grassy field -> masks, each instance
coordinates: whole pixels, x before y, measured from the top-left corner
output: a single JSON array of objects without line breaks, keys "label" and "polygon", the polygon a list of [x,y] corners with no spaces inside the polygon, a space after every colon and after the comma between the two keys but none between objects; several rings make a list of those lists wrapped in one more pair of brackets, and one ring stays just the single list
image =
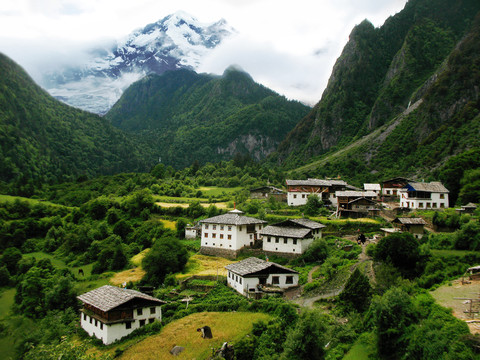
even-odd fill
[{"label": "grassy field", "polygon": [[203,195],[208,197],[210,196],[214,197],[218,197],[226,194],[227,195],[231,194],[235,192],[243,189],[243,187],[226,188],[220,187],[215,187],[211,186],[213,187],[199,187],[199,190],[202,191]]},{"label": "grassy field", "polygon": [[13,202],[16,200],[24,201],[29,203],[31,205],[42,204],[52,206],[62,207],[66,207],[66,206],[54,203],[47,201],[37,199],[33,199],[24,197],[7,195],[0,194],[0,203]]},{"label": "grassy field", "polygon": [[[251,331],[253,323],[260,320],[267,321],[271,318],[268,314],[254,313],[231,312],[227,313],[208,312],[196,313],[166,325],[158,335],[151,336],[127,349],[119,359],[126,360],[130,359],[134,360],[153,359],[173,359],[169,351],[175,346],[181,346],[186,349],[174,358],[181,359],[195,359],[199,360],[209,358],[212,354],[212,348],[219,349],[224,342],[234,343],[238,341]],[[213,339],[202,339],[200,333],[195,330],[207,324],[212,330]]]},{"label": "grassy field", "polygon": [[374,336],[370,334],[366,334],[366,336],[361,336],[356,342],[350,350],[345,356],[342,360],[367,360],[375,357],[375,341]]},{"label": "grassy field", "polygon": [[4,318],[9,314],[11,306],[13,305],[14,301],[14,297],[16,292],[16,288],[9,288],[11,289],[6,289],[1,292],[0,295],[0,319]]},{"label": "grassy field", "polygon": [[181,279],[186,278],[193,275],[217,275],[226,276],[227,272],[225,266],[235,262],[224,258],[196,254],[191,256],[186,266],[184,273],[177,275],[177,278]]},{"label": "grassy field", "polygon": [[[155,204],[164,208],[169,208],[176,207],[187,208],[191,205],[188,203],[184,203],[160,202],[156,202]],[[217,203],[200,203],[201,207],[207,208],[211,205],[215,205],[218,209],[227,209],[229,205],[225,202],[219,202]]]},{"label": "grassy field", "polygon": [[431,251],[434,256],[441,257],[446,257],[457,256],[462,257],[469,254],[480,255],[480,252],[476,251],[460,250],[438,250],[432,249]]},{"label": "grassy field", "polygon": [[159,223],[160,221],[164,226],[166,228],[172,230],[176,230],[176,221],[167,220],[163,219],[159,219]]}]

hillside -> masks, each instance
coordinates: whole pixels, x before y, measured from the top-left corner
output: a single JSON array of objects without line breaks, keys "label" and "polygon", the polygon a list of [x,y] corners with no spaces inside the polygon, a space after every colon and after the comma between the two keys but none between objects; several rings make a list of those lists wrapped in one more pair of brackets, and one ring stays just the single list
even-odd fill
[{"label": "hillside", "polygon": [[[280,145],[277,153],[270,159],[273,163],[282,164],[292,169],[310,162],[312,157],[319,159],[327,153],[332,153],[368,135],[368,140],[356,144],[353,151],[345,151],[345,156],[337,157],[331,161],[325,156],[326,169],[312,165],[309,170],[321,174],[357,177],[358,181],[393,175],[417,175],[417,169],[424,176],[443,163],[446,158],[475,146],[475,129],[478,135],[478,93],[475,89],[478,84],[478,21],[472,26],[480,5],[477,1],[465,0],[454,2],[443,0],[428,1],[422,0],[410,0],[400,13],[388,19],[382,27],[376,28],[366,20],[353,29],[349,40],[335,65],[327,87],[320,101],[314,108],[295,128]],[[417,111],[408,110],[409,116],[401,115],[417,101]]]},{"label": "hillside", "polygon": [[238,153],[260,160],[264,158],[273,151],[285,136],[310,109],[297,101],[290,101],[274,92],[258,84],[246,73],[230,67],[220,76],[200,74],[187,70],[179,70],[161,75],[151,75],[131,85],[105,117],[117,127],[140,135],[155,146],[163,163],[177,167],[189,166],[196,160],[201,163],[231,159]]},{"label": "hillside", "polygon": [[83,175],[94,176],[101,174],[112,174],[123,171],[143,171],[149,168],[152,163],[146,153],[145,146],[139,147],[131,136],[127,137],[124,133],[110,125],[105,119],[87,112],[75,109],[56,100],[34,83],[24,70],[6,56],[0,54],[0,135],[0,181],[8,182],[32,179],[45,182],[70,179]]}]

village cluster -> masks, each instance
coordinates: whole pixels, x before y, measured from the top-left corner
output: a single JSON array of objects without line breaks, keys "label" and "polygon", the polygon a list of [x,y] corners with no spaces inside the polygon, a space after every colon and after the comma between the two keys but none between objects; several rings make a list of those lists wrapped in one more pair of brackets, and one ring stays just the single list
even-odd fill
[{"label": "village cluster", "polygon": [[[299,272],[267,260],[271,254],[289,258],[303,254],[314,240],[322,237],[322,229],[326,226],[310,219],[290,219],[268,226],[266,221],[244,215],[242,211],[235,209],[227,213],[202,220],[195,226],[186,228],[186,238],[201,238],[201,253],[235,259],[240,250],[247,247],[267,256],[266,260],[251,257],[227,266],[227,284],[245,297],[258,298],[266,293],[279,291],[298,286]],[[251,198],[267,198],[272,196],[293,206],[305,205],[309,196],[316,195],[331,209],[334,216],[355,218],[379,215],[380,211],[387,209],[398,214],[410,209],[441,209],[449,207],[448,190],[439,182],[416,182],[403,178],[395,178],[379,184],[364,184],[364,189],[358,189],[341,180],[325,180],[315,179],[286,181],[286,191],[270,186],[251,190]],[[107,285],[86,293],[77,298],[83,302],[81,325],[90,336],[94,336],[102,340],[104,344],[109,344],[127,335],[132,331],[156,320],[161,320],[161,306],[164,302],[149,295],[130,289],[123,289]],[[418,238],[423,235],[425,222],[422,218],[402,217],[395,217],[392,228],[382,229],[387,233],[408,231]],[[398,204],[395,208],[389,208],[389,204]]]}]

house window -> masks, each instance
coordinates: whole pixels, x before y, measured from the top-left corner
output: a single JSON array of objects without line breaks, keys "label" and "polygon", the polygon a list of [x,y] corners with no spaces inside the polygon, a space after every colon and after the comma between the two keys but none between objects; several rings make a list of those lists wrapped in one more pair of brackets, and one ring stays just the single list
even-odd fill
[{"label": "house window", "polygon": [[140,316],[143,314],[143,309],[139,308],[138,310],[137,308],[137,315]]},{"label": "house window", "polygon": [[288,243],[288,239],[286,237],[284,240],[284,244],[287,244]]},{"label": "house window", "polygon": [[272,276],[272,284],[279,284],[279,276]]},{"label": "house window", "polygon": [[213,225],[212,228],[214,230],[216,230],[216,225]]},{"label": "house window", "polygon": [[205,224],[205,229],[208,229],[209,227],[209,225],[207,224]]},{"label": "house window", "polygon": [[87,316],[84,312],[83,317],[83,318],[86,322],[87,319]]},{"label": "house window", "polygon": [[146,324],[146,320],[144,319],[142,319],[142,321],[141,319],[139,323],[140,327],[141,327],[145,325]]},{"label": "house window", "polygon": [[242,284],[242,278],[240,276],[239,281],[239,283]]},{"label": "house window", "polygon": [[224,230],[224,225],[221,225],[220,228],[220,230]]},{"label": "house window", "polygon": [[232,230],[232,226],[228,226],[228,231],[231,231]]},{"label": "house window", "polygon": [[297,197],[296,193],[295,195],[294,193],[293,198],[296,199]]},{"label": "house window", "polygon": [[149,323],[153,323],[155,319],[153,318],[149,318]]},{"label": "house window", "polygon": [[279,243],[279,238],[275,238],[275,243]]},{"label": "house window", "polygon": [[391,191],[390,190],[386,190],[386,194],[389,195],[391,194]]},{"label": "house window", "polygon": [[90,324],[94,323],[93,322],[93,318],[91,316],[90,318]]},{"label": "house window", "polygon": [[253,235],[251,233],[249,236],[250,239],[253,239]]},{"label": "house window", "polygon": [[305,198],[305,194],[302,194],[302,198],[304,199]]},{"label": "house window", "polygon": [[423,203],[421,202],[417,205],[419,205],[419,208],[423,208]]},{"label": "house window", "polygon": [[227,235],[227,239],[230,240],[231,240],[231,235]]},{"label": "house window", "polygon": [[440,208],[444,208],[444,203],[440,203]]},{"label": "house window", "polygon": [[438,207],[437,206],[437,203],[433,203],[432,206],[434,208]]},{"label": "house window", "polygon": [[103,330],[103,324],[104,323],[100,322],[100,329]]},{"label": "house window", "polygon": [[208,233],[204,233],[204,238],[208,238]]},{"label": "house window", "polygon": [[440,199],[444,199],[445,197],[445,195],[444,194],[440,194]]},{"label": "house window", "polygon": [[242,226],[239,226],[239,231],[242,231]]},{"label": "house window", "polygon": [[216,233],[212,233],[212,238],[216,238]]},{"label": "house window", "polygon": [[269,237],[271,236],[267,237],[267,242],[271,242],[271,237]]},{"label": "house window", "polygon": [[297,239],[293,239],[293,245],[297,245]]},{"label": "house window", "polygon": [[224,235],[222,234],[220,234],[220,239],[223,239],[224,237]]},{"label": "house window", "polygon": [[286,279],[286,284],[293,284],[293,276],[287,276]]},{"label": "house window", "polygon": [[150,314],[155,314],[156,312],[156,308],[155,307],[151,307],[150,310]]},{"label": "house window", "polygon": [[98,322],[96,318],[95,321],[95,325],[93,326],[97,327],[98,326]]},{"label": "house window", "polygon": [[126,329],[131,329],[132,325],[132,323],[131,322],[127,322],[125,323]]}]

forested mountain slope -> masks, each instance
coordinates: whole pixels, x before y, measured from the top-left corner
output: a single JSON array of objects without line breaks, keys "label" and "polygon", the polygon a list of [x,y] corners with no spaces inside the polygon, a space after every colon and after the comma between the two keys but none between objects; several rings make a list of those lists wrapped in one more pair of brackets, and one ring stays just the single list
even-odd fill
[{"label": "forested mountain slope", "polygon": [[[424,101],[415,112],[404,118],[406,121],[389,133],[371,140],[364,148],[356,150],[357,165],[344,165],[346,173],[361,173],[364,177],[371,173],[387,171],[397,175],[402,172],[415,173],[418,168],[437,166],[447,157],[475,145],[467,141],[478,107],[478,79],[475,75],[478,69],[474,67],[479,53],[474,44],[463,37],[471,30],[469,37],[477,37],[477,29],[472,27],[475,16],[480,9],[480,2],[472,0],[449,1],[445,0],[410,0],[401,12],[388,19],[382,27],[375,29],[371,23],[364,21],[353,29],[350,39],[336,63],[327,87],[320,101],[314,108],[288,135],[272,158],[272,162],[293,168],[309,162],[311,158],[339,149],[389,123],[418,100]],[[459,132],[459,124],[469,129],[466,134]],[[437,143],[443,137],[444,143]]]},{"label": "forested mountain slope", "polygon": [[131,85],[105,117],[115,126],[140,135],[157,149],[163,163],[179,168],[190,165],[195,161],[202,163],[231,159],[237,154],[247,155],[258,160],[271,153],[301,118],[307,114],[310,108],[295,101],[290,101],[269,89],[256,83],[247,73],[231,67],[226,70],[222,76],[200,74],[187,70],[179,70],[159,75],[151,75]]},{"label": "forested mountain slope", "polygon": [[[397,117],[349,145],[297,170],[299,172],[326,176],[330,174],[342,174],[348,178],[368,182],[401,174],[420,179],[427,176],[443,181],[451,192],[450,197],[453,204],[457,200],[461,183],[475,175],[468,172],[480,167],[480,16],[478,15],[470,29],[438,69],[410,98],[410,107]],[[462,202],[475,201],[478,197],[460,193]]]},{"label": "forested mountain slope", "polygon": [[68,106],[56,100],[34,83],[24,70],[6,56],[0,55],[0,181],[9,182],[35,179],[39,181],[53,181],[71,179],[80,175],[93,176],[101,174],[112,174],[123,171],[143,171],[153,166],[152,157],[147,156],[146,146],[138,146],[131,136],[127,136],[100,117]]}]

